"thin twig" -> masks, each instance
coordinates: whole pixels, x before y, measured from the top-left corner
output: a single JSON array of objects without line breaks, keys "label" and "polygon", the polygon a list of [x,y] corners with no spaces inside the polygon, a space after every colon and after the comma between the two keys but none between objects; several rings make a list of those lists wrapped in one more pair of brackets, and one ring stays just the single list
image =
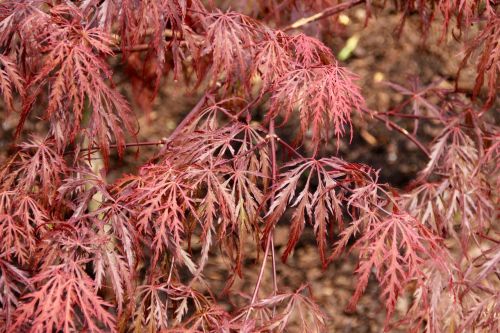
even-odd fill
[{"label": "thin twig", "polygon": [[[123,144],[124,148],[136,147],[149,146],[153,146],[162,145],[167,143],[166,139],[162,139],[158,141],[145,141],[141,142],[127,143]],[[79,150],[79,152],[88,152],[93,153],[99,150],[100,148],[96,146],[91,146],[93,147],[84,148]],[[114,149],[118,148],[119,144],[111,144],[108,148]],[[64,155],[75,153],[75,150],[72,150],[64,152]]]},{"label": "thin twig", "polygon": [[268,257],[271,244],[271,241],[272,237],[267,237],[265,251],[262,264],[260,270],[258,278],[253,292],[251,302],[246,314],[245,321],[248,321],[252,309],[255,302],[257,298],[258,292],[259,291],[263,276],[265,267],[266,266],[267,258]]},{"label": "thin twig", "polygon": [[282,31],[287,31],[299,28],[308,24],[337,14],[348,9],[365,2],[365,0],[353,0],[346,2],[327,8],[324,10],[311,16],[304,18],[302,18],[283,28]]},{"label": "thin twig", "polygon": [[413,119],[433,120],[441,120],[441,118],[437,117],[420,115],[416,115],[400,113],[396,112],[389,111],[387,112],[377,112],[377,114],[382,115],[392,116],[395,117]]},{"label": "thin twig", "polygon": [[[165,29],[162,33],[162,37],[169,38],[170,38],[174,37],[174,33],[173,30],[169,29]],[[112,34],[111,36],[115,44],[118,45],[121,43],[121,36],[117,34]],[[155,31],[154,29],[147,29],[144,34],[145,36],[152,35],[156,32]],[[182,36],[180,32],[176,32],[176,38],[182,38]]]},{"label": "thin twig", "polygon": [[304,159],[305,157],[301,154],[294,148],[291,146],[285,141],[279,137],[277,137],[277,141],[285,148],[292,153],[298,158]]},{"label": "thin twig", "polygon": [[[113,52],[118,53],[125,51],[132,52],[138,52],[147,50],[151,49],[151,45],[147,43],[127,46],[123,47],[119,46],[121,42],[121,36],[117,34],[112,34],[113,41],[116,46],[112,48]],[[182,40],[183,38],[181,33],[177,31],[176,32],[170,29],[165,29],[161,34],[163,38],[169,38],[178,40]],[[147,29],[143,35],[148,36],[155,34],[155,29]],[[182,41],[181,44],[185,44],[185,41]],[[174,35],[175,32],[175,36]]]},{"label": "thin twig", "polygon": [[426,156],[430,158],[430,153],[428,149],[414,136],[406,130],[387,118],[383,117],[376,112],[368,109],[363,110],[369,114],[374,118],[383,122],[391,128],[397,131],[405,136],[417,146],[422,152],[426,154]]},{"label": "thin twig", "polygon": [[[246,314],[245,321],[249,319],[250,314],[255,303],[256,302],[267,260],[269,254],[269,250],[271,250],[272,263],[273,277],[273,297],[277,294],[278,289],[277,284],[276,263],[275,256],[273,235],[275,234],[271,230],[267,235],[265,251],[263,261],[260,270],[258,278],[252,296],[251,302]],[[277,173],[276,146],[275,141],[277,137],[275,133],[274,120],[271,120],[269,126],[269,132],[267,137],[271,139],[270,143],[272,170],[272,183],[274,184],[277,179]],[[273,306],[273,315],[276,310]],[[273,194],[274,197],[274,191]]]},{"label": "thin twig", "polygon": [[[276,144],[275,139],[276,141],[275,126],[274,119],[271,119],[269,126],[269,135],[271,139],[270,146],[271,153],[272,171],[272,186],[273,188],[277,181],[277,172],[278,174],[277,165],[276,155],[277,153]],[[274,240],[274,229],[268,235],[271,239],[271,244],[270,242],[272,259],[273,283],[273,296],[277,295],[278,288],[277,284],[276,261],[275,257]],[[277,308],[273,305],[273,315],[274,317]],[[272,198],[274,201],[275,192],[274,190],[272,193]]]}]

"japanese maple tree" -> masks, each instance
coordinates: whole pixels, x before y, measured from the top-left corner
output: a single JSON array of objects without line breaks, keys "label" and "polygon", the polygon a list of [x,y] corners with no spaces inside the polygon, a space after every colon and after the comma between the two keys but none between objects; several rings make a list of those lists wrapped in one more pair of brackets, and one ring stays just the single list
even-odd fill
[{"label": "japanese maple tree", "polygon": [[[353,312],[373,278],[386,311],[384,330],[400,328],[414,332],[494,332],[500,329],[499,147],[500,136],[495,123],[500,66],[500,15],[496,0],[313,0],[208,1],[196,0],[7,0],[0,2],[0,85],[2,118],[15,117],[18,125],[10,137],[11,144],[0,168],[0,332],[327,332],[329,320],[306,280],[296,291],[282,285],[276,265],[292,256],[308,227],[316,240],[320,266],[325,270],[351,253],[358,259],[351,301],[342,305]],[[416,79],[407,86],[385,82],[403,100],[391,110],[373,110],[364,99],[358,75],[341,62],[323,41],[307,34],[310,23],[324,33],[335,33],[338,17],[356,7],[365,9],[367,22],[384,10],[395,10],[402,19],[394,28],[397,35],[405,35],[405,20],[418,17],[423,41],[437,24],[442,39],[452,34],[463,46],[453,89],[435,82],[425,87]],[[402,136],[418,149],[428,163],[404,189],[381,182],[379,169],[340,156],[340,145],[349,146],[356,131],[355,118]],[[201,98],[171,133],[166,129],[162,141],[137,142],[138,116],[150,113],[161,87],[174,81]],[[121,159],[129,147],[158,146],[155,156],[133,173],[110,178],[114,159]],[[220,291],[206,275],[209,265],[224,265],[228,277]],[[476,68],[473,89],[463,89],[457,81],[465,68]],[[275,228],[284,224],[289,231],[284,249],[275,246]],[[405,315],[396,315],[396,306],[403,297],[412,303]],[[256,258],[257,276],[248,281],[249,258]],[[261,288],[267,271],[272,277],[272,291],[267,293]],[[431,122],[436,137],[425,137],[419,128]],[[236,282],[249,281],[251,289],[237,290]],[[228,302],[225,294],[238,299]]]}]

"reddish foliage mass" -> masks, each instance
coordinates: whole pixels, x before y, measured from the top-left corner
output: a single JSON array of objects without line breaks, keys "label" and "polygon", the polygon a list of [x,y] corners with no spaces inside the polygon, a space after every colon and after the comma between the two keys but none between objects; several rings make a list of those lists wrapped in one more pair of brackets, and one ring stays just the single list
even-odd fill
[{"label": "reddish foliage mass", "polygon": [[[386,310],[385,329],[400,328],[414,332],[494,332],[500,327],[500,252],[498,235],[499,140],[498,127],[492,122],[500,68],[500,20],[496,1],[461,0],[377,1],[255,1],[249,7],[249,16],[236,11],[248,2],[235,0],[235,12],[216,8],[217,1],[186,0],[3,1],[0,5],[0,87],[2,111],[19,119],[11,150],[0,169],[0,332],[280,332],[284,331],[327,332],[329,320],[307,284],[291,291],[279,283],[274,240],[277,225],[287,225],[290,231],[280,259],[286,263],[311,226],[323,270],[335,260],[345,260],[345,253],[354,253],[359,265],[351,274],[357,278],[348,310],[354,311],[373,277]],[[409,87],[390,82],[386,85],[406,98],[395,108],[384,113],[369,109],[357,83],[359,77],[341,64],[327,44],[297,30],[322,19],[321,32],[335,31],[338,14],[356,6],[364,6],[368,20],[375,9],[391,8],[401,14],[401,24],[394,28],[404,35],[404,20],[417,15],[424,40],[435,23],[442,27],[442,37],[463,35],[464,52],[459,72],[469,63],[475,64],[476,80],[471,90],[443,88],[437,81],[423,87],[417,77],[411,79]],[[201,92],[203,97],[165,141],[156,156],[134,173],[110,183],[107,174],[114,149],[120,159],[128,146],[155,145],[159,142],[135,142],[138,118],[131,105],[150,111],[160,88],[169,79],[185,81],[187,90]],[[379,182],[379,172],[367,165],[343,159],[339,154],[340,144],[350,145],[344,134],[356,132],[354,119],[362,117],[367,123],[383,122],[388,130],[396,130],[422,151],[429,161],[405,190]],[[234,291],[236,280],[247,281],[249,261],[256,257],[261,264],[251,290]],[[221,264],[228,274],[222,292],[212,286],[206,267]],[[272,293],[265,295],[262,286],[265,271],[270,269],[273,279]],[[420,137],[420,128],[428,125],[440,129],[434,139]],[[392,117],[413,119],[412,132],[407,129]],[[411,303],[404,315],[397,314],[398,303],[403,299]],[[127,91],[119,83],[124,77],[132,82]],[[290,136],[282,129],[297,127]]]}]

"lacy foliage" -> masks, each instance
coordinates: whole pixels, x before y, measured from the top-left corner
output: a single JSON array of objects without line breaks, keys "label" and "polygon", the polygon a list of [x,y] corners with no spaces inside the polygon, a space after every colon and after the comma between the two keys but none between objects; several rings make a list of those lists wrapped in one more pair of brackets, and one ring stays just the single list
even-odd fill
[{"label": "lacy foliage", "polygon": [[[477,78],[471,95],[441,88],[436,81],[425,87],[413,78],[410,87],[388,83],[405,100],[388,113],[368,110],[355,76],[337,60],[329,47],[317,39],[292,30],[364,3],[368,15],[373,8],[372,1],[258,1],[250,9],[237,0],[235,8],[249,12],[223,11],[198,0],[151,0],[57,1],[27,0],[0,3],[0,88],[2,108],[19,119],[15,143],[0,168],[0,332],[183,332],[209,332],[328,331],[328,318],[315,301],[309,285],[286,291],[276,269],[276,251],[286,262],[310,225],[323,269],[347,252],[358,258],[354,294],[347,308],[353,311],[374,276],[386,311],[385,330],[399,325],[411,331],[442,332],[451,330],[492,332],[499,326],[500,297],[498,281],[500,263],[498,234],[499,134],[487,111],[494,106],[500,66],[499,19],[492,1],[425,0],[383,2],[399,11],[404,19],[415,11],[419,15],[425,37],[433,23],[441,22],[444,37],[453,21],[461,32],[474,34],[465,45],[465,57],[459,67],[475,62]],[[335,140],[337,152],[348,129],[353,137],[353,112],[367,114],[366,122],[384,121],[427,153],[426,143],[419,142],[423,122],[440,130],[429,149],[429,162],[406,190],[379,183],[378,172],[366,165],[324,154]],[[107,173],[114,148],[120,158],[135,137],[137,120],[128,97],[145,112],[149,112],[162,84],[170,77],[197,91],[203,90],[203,97],[163,144],[156,156],[134,173],[110,182]],[[209,265],[218,265],[228,276],[221,293],[207,274]],[[284,224],[290,228],[284,249],[273,246],[275,227]],[[273,291],[264,295],[263,275],[272,268]],[[398,315],[397,303],[413,293],[407,314]],[[287,144],[282,126],[296,126],[294,144]],[[393,116],[413,119],[413,131],[391,120]],[[249,277],[249,263],[262,262],[258,277]],[[320,26],[320,32],[335,28],[336,17]],[[238,280],[245,289],[238,293],[233,286]],[[469,27],[474,22],[483,27],[477,32]],[[125,78],[131,85],[116,85]]]}]

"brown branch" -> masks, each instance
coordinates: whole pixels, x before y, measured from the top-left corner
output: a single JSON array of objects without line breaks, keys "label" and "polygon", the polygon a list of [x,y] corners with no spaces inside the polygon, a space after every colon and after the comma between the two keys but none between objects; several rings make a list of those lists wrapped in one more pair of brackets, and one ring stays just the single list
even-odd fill
[{"label": "brown branch", "polygon": [[115,47],[112,49],[114,53],[121,53],[125,51],[130,52],[139,52],[148,50],[151,48],[150,44],[143,43],[145,44],[139,44],[130,46],[122,47]]},{"label": "brown branch", "polygon": [[417,115],[406,114],[395,112],[390,111],[388,112],[377,112],[377,114],[382,115],[395,117],[413,119],[432,120],[442,120],[438,117],[429,116]]},{"label": "brown branch", "polygon": [[308,24],[337,14],[341,12],[365,2],[365,0],[353,0],[346,2],[327,8],[324,10],[311,16],[304,18],[302,18],[283,28],[282,31],[287,31],[299,28]]},{"label": "brown branch", "polygon": [[[118,53],[125,51],[132,52],[139,52],[148,50],[151,48],[150,44],[146,43],[121,47],[119,46],[121,42],[121,36],[117,34],[112,34],[113,41],[116,46],[112,48],[113,52]],[[181,32],[175,32],[170,29],[165,29],[162,33],[162,38],[171,38],[175,37],[175,39],[183,39]],[[144,34],[144,36],[148,36],[153,35],[155,31],[152,29],[147,29]],[[185,40],[180,43],[185,44]]]},{"label": "brown branch", "polygon": [[[147,141],[131,143],[125,143],[123,146],[126,148],[134,147],[151,146],[163,145],[167,143],[167,139],[162,139],[158,141]],[[82,152],[88,152],[91,154],[99,150],[100,148],[96,146],[91,146],[93,147],[84,148],[79,150],[80,154]],[[64,156],[65,155],[71,154],[76,152],[76,150],[72,150],[64,152]],[[118,144],[112,144],[108,147],[114,149],[118,148]]]},{"label": "brown branch", "polygon": [[[166,29],[162,31],[162,36],[166,38],[170,38],[174,37],[174,32],[170,29]],[[121,43],[121,36],[117,34],[112,34],[112,36],[111,36],[115,44],[118,45]],[[153,29],[147,29],[144,34],[146,36],[154,34],[155,30]],[[178,38],[182,38],[182,36],[180,32],[176,32],[176,37]]]}]

